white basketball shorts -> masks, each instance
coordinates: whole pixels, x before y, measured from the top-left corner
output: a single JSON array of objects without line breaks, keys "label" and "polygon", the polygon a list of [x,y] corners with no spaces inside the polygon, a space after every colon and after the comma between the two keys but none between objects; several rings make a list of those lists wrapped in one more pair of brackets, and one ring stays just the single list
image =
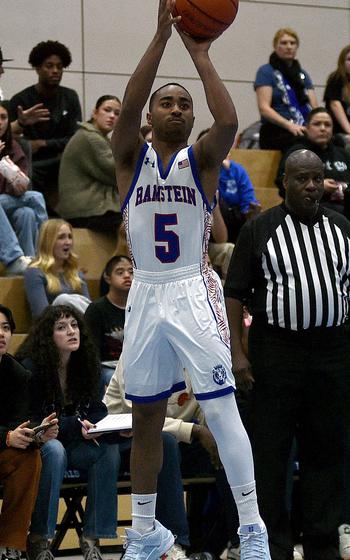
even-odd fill
[{"label": "white basketball shorts", "polygon": [[193,391],[198,400],[211,399],[233,392],[235,387],[232,371],[229,332],[221,282],[216,273],[208,267],[203,273],[199,266],[195,265],[166,272],[154,273],[136,270],[126,306],[126,316],[124,334],[123,357],[126,397],[135,402],[150,402],[169,397],[171,393],[185,388],[182,371],[185,366],[190,374]]}]

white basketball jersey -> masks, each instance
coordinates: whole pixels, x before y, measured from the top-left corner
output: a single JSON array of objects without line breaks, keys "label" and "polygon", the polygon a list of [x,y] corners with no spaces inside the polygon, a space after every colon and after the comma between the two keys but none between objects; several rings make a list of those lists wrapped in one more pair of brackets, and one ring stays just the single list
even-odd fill
[{"label": "white basketball jersey", "polygon": [[129,247],[134,265],[136,269],[152,272],[167,271],[202,263],[206,255],[211,223],[211,209],[201,185],[192,147],[187,147],[174,154],[166,170],[163,169],[162,163],[157,154],[150,144],[145,144],[141,152],[130,189],[122,207],[123,216]]}]

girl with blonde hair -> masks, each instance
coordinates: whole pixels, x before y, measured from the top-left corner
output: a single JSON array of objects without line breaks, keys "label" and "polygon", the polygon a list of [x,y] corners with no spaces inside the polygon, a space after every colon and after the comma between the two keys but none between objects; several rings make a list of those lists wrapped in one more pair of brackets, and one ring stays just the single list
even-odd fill
[{"label": "girl with blonde hair", "polygon": [[33,316],[37,316],[49,305],[67,304],[72,305],[84,312],[90,300],[87,284],[82,273],[78,267],[78,257],[73,251],[73,227],[63,219],[51,219],[42,224],[40,231],[37,256],[25,272],[24,278],[26,294]]}]

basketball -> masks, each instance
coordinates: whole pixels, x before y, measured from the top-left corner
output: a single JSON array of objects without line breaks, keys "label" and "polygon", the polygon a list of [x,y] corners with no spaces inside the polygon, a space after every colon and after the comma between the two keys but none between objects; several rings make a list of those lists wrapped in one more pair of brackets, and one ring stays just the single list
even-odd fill
[{"label": "basketball", "polygon": [[232,24],[236,16],[238,9],[239,0],[176,0],[173,16],[181,15],[182,18],[179,24],[179,28],[190,35],[194,38],[200,40],[216,38]]}]

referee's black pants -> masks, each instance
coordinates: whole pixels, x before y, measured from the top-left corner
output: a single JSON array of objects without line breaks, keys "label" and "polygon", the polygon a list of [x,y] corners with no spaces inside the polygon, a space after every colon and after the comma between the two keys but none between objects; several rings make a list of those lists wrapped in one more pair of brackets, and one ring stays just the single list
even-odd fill
[{"label": "referee's black pants", "polygon": [[346,327],[294,332],[253,325],[250,330],[249,353],[255,379],[250,417],[250,432],[254,456],[258,498],[261,514],[268,528],[272,560],[289,560],[293,558],[293,545],[289,517],[286,506],[286,485],[287,467],[293,437],[297,437],[299,454],[303,541],[305,560],[334,560],[339,557],[337,527],[343,522],[342,515],[344,446],[345,436],[350,424],[350,338]]}]

